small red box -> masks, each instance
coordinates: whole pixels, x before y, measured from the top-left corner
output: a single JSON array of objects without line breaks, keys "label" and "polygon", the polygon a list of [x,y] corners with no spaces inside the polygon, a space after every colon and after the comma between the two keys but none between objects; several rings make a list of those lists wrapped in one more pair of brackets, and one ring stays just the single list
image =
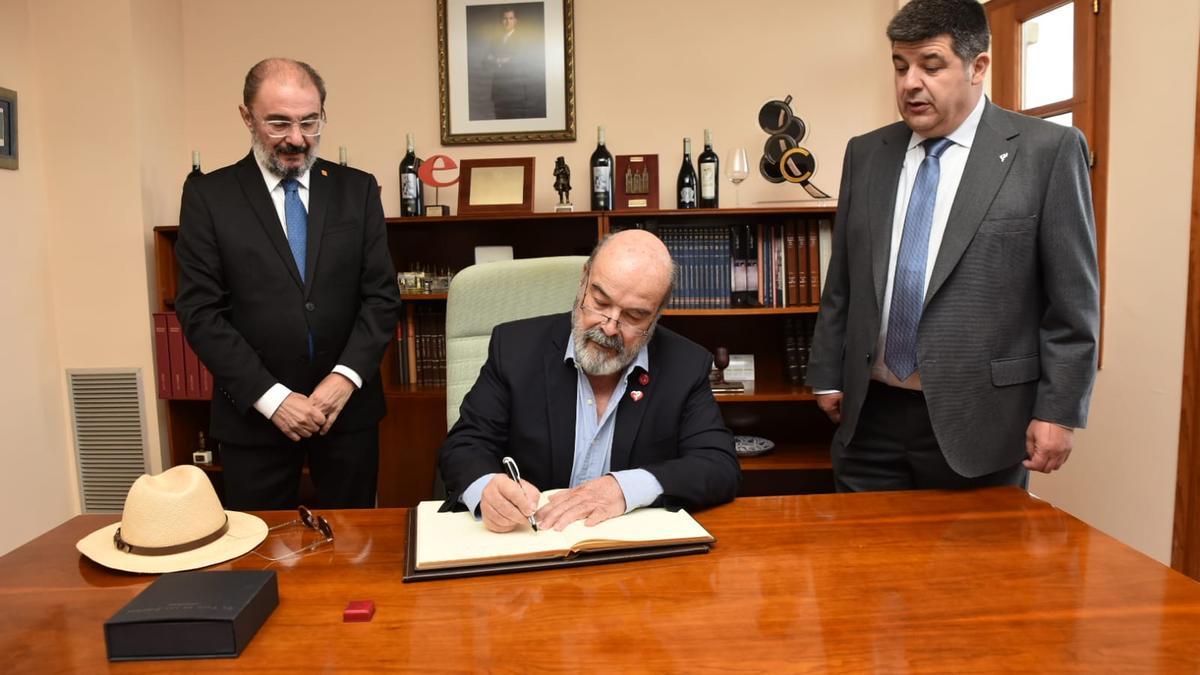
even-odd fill
[{"label": "small red box", "polygon": [[370,622],[375,612],[375,606],[373,600],[350,601],[343,613],[343,622]]}]

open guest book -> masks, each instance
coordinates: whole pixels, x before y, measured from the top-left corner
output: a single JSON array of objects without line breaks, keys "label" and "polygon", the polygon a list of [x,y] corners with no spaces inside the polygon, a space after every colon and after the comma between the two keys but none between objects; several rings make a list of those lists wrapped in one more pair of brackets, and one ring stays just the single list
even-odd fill
[{"label": "open guest book", "polygon": [[[706,552],[715,539],[685,511],[671,511],[661,508],[642,508],[588,528],[581,519],[560,531],[548,530],[533,531],[527,523],[509,533],[492,533],[468,511],[439,512],[442,502],[425,500],[409,511],[408,540],[404,581],[468,576],[643,559]],[[555,490],[542,494],[542,504]]]}]

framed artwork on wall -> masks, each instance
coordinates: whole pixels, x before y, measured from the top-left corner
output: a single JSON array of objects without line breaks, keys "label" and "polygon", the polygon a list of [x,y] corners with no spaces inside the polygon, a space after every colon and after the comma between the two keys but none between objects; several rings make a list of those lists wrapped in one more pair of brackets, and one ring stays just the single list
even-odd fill
[{"label": "framed artwork on wall", "polygon": [[443,144],[470,144],[572,140],[576,138],[575,108],[573,0],[548,0],[517,2],[502,0],[437,0],[441,139]]},{"label": "framed artwork on wall", "polygon": [[14,170],[18,169],[17,122],[17,95],[15,91],[0,87],[0,169],[7,169]]}]

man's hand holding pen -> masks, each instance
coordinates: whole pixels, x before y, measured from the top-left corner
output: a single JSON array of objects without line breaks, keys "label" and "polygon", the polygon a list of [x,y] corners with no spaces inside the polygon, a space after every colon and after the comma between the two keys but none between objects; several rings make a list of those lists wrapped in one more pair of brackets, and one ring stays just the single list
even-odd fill
[{"label": "man's hand holding pen", "polygon": [[536,510],[541,491],[525,480],[516,481],[503,474],[498,474],[484,488],[480,504],[480,511],[485,526],[490,530],[496,532],[507,532],[523,525],[529,525],[529,520]]}]

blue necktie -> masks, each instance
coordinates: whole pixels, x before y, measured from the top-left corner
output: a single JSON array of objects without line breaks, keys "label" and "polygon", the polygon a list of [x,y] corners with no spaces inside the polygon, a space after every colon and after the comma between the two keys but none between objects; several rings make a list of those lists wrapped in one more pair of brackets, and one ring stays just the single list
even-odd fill
[{"label": "blue necktie", "polygon": [[925,278],[930,234],[940,175],[940,155],[953,143],[948,138],[937,138],[924,141],[926,155],[919,167],[908,205],[895,271],[885,347],[885,362],[888,368],[899,380],[904,381],[917,369],[917,328],[922,314],[925,291]]},{"label": "blue necktie", "polygon": [[307,214],[298,193],[299,185],[297,180],[290,178],[280,182],[285,192],[284,209],[288,243],[299,271],[300,278],[303,282],[305,277],[307,234]]},{"label": "blue necktie", "polygon": [[[280,182],[285,192],[284,207],[288,243],[299,271],[300,278],[303,282],[305,277],[307,238],[307,214],[298,192],[299,184],[297,180],[290,178]],[[307,334],[308,350],[311,359],[314,352],[313,337],[311,331]]]}]

